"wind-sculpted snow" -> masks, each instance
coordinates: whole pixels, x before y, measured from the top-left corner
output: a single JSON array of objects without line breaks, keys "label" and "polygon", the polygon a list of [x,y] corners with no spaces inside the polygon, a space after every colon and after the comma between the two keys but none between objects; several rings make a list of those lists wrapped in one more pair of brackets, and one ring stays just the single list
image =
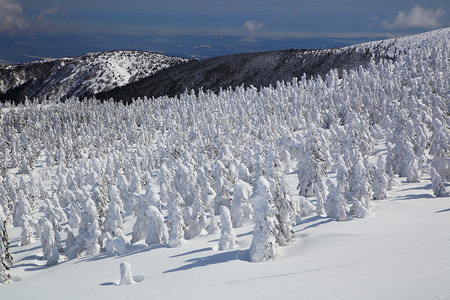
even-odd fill
[{"label": "wind-sculpted snow", "polygon": [[3,66],[0,70],[0,100],[12,100],[16,102],[22,102],[26,97],[30,99],[37,98],[59,99],[63,100],[72,97],[82,98],[86,95],[94,94],[133,82],[137,80],[150,75],[160,70],[189,60],[179,58],[169,57],[161,54],[139,51],[110,51],[112,52],[93,53],[78,57],[56,59],[22,64],[11,66]]},{"label": "wind-sculpted snow", "polygon": [[[349,71],[333,69],[324,76],[309,78],[305,76],[264,88],[240,87],[214,92],[183,93],[178,97],[140,98],[127,105],[111,100],[102,102],[94,98],[81,101],[72,97],[64,102],[43,99],[18,105],[6,103],[0,107],[0,175],[1,234],[0,253],[0,277],[4,282],[16,281],[19,273],[23,285],[38,279],[29,274],[29,263],[47,275],[40,267],[48,263],[54,271],[67,259],[83,263],[66,264],[77,270],[84,269],[83,265],[125,256],[136,265],[144,257],[168,266],[161,270],[159,263],[146,265],[145,279],[152,271],[152,279],[136,286],[145,290],[144,283],[189,274],[190,283],[199,286],[193,274],[212,267],[225,268],[230,273],[214,275],[224,278],[231,274],[248,281],[273,277],[248,274],[267,268],[255,263],[270,260],[296,262],[275,274],[298,277],[302,274],[349,268],[383,261],[390,277],[393,260],[383,256],[390,243],[366,248],[365,243],[378,235],[376,226],[365,231],[370,237],[359,239],[365,250],[361,253],[359,244],[353,244],[343,250],[334,232],[319,231],[335,221],[354,229],[352,235],[360,236],[361,218],[376,219],[381,207],[388,204],[418,215],[405,201],[426,201],[439,207],[429,219],[439,218],[449,210],[433,197],[448,197],[450,177],[449,66],[448,45],[444,41],[442,46],[422,47],[398,54],[395,60],[379,60]],[[417,240],[430,238],[418,228],[389,220],[396,230],[408,236],[418,254],[412,262],[401,265],[417,267],[418,255],[426,252],[419,245],[432,245],[436,252],[447,253],[449,235],[438,229],[439,239],[422,243]],[[448,255],[434,256],[431,274],[448,274]],[[245,261],[246,277],[224,265],[241,266]],[[348,272],[349,281],[357,280],[371,287],[364,277]],[[442,279],[429,285],[443,290],[449,286]],[[15,266],[8,256],[20,255],[20,262]],[[150,285],[157,295],[161,295],[161,285]],[[336,275],[327,273],[326,283],[333,283]],[[316,239],[321,239],[326,248],[309,246],[317,244]],[[208,244],[192,249],[198,239]],[[325,254],[333,253],[336,261],[330,262]],[[268,290],[270,283],[265,281],[259,288]],[[8,245],[7,231],[11,232],[12,247]],[[316,252],[313,260],[301,258],[310,254]],[[308,239],[310,231],[322,233]],[[345,262],[336,263],[340,256],[345,256]],[[94,270],[103,276],[108,271]],[[196,295],[205,289],[191,291]],[[236,282],[228,277],[224,282]]]}]

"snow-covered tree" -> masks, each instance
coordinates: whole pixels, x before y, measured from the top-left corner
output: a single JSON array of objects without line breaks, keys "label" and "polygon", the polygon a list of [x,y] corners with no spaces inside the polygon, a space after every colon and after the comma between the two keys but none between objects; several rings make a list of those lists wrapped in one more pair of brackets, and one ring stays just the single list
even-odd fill
[{"label": "snow-covered tree", "polygon": [[132,237],[131,242],[133,244],[147,237],[149,228],[149,222],[150,220],[147,209],[149,206],[153,206],[160,210],[161,208],[161,202],[159,197],[156,191],[150,182],[146,187],[146,191],[145,195],[142,195],[136,199],[136,207],[135,209],[136,221],[133,227]]},{"label": "snow-covered tree", "polygon": [[293,226],[296,222],[296,218],[300,213],[300,208],[298,203],[293,200],[287,184],[285,176],[282,172],[280,167],[274,168],[273,175],[273,184],[272,188],[273,194],[273,202],[278,212],[276,216],[278,223],[276,239],[277,243],[281,246],[285,246],[295,240],[295,234],[293,230]]},{"label": "snow-covered tree", "polygon": [[247,166],[242,163],[240,163],[238,169],[238,179],[239,179],[247,183],[251,183],[251,175],[247,167]]},{"label": "snow-covered tree", "polygon": [[173,182],[176,191],[178,192],[185,202],[185,206],[192,206],[194,199],[194,192],[196,181],[196,175],[194,171],[189,167],[191,167],[187,162],[186,164],[179,160],[176,163],[176,173]]},{"label": "snow-covered tree", "polygon": [[160,168],[159,174],[158,177],[158,182],[160,189],[160,199],[162,203],[167,203],[169,196],[171,192],[170,186],[171,186],[170,182],[172,181],[172,177],[166,165],[167,164],[162,164]]},{"label": "snow-covered tree", "polygon": [[0,181],[0,206],[1,206],[4,213],[5,219],[5,220],[8,224],[12,224],[13,220],[13,217],[14,205],[5,188],[3,182]]},{"label": "snow-covered tree", "polygon": [[253,262],[259,262],[271,260],[275,258],[277,254],[277,244],[276,240],[277,232],[277,220],[275,216],[278,212],[273,203],[273,198],[270,189],[270,183],[262,176],[256,181],[256,186],[250,200],[253,204],[255,216],[255,225],[252,242],[250,248],[250,260]]},{"label": "snow-covered tree", "polygon": [[9,251],[9,241],[6,226],[5,216],[1,207],[0,208],[0,283],[10,282],[11,276],[9,270],[13,263],[13,259]]},{"label": "snow-covered tree", "polygon": [[184,202],[180,194],[176,193],[168,200],[167,211],[167,220],[169,232],[169,241],[168,243],[169,247],[176,247],[180,246],[183,242],[184,238],[185,227],[184,218],[184,212],[183,208]]},{"label": "snow-covered tree", "polygon": [[338,221],[342,221],[347,220],[347,212],[346,201],[343,195],[343,192],[341,188],[333,183],[328,179],[327,182],[329,192],[326,199],[325,205],[325,209],[327,217],[335,219]]},{"label": "snow-covered tree", "polygon": [[324,177],[328,167],[329,161],[329,154],[327,150],[316,134],[313,133],[316,127],[312,126],[309,130],[313,131],[308,136],[306,143],[304,146],[302,157],[297,166],[297,170],[298,182],[297,189],[299,189],[299,195],[306,197],[315,195],[314,183],[319,184],[319,188],[324,185],[318,182]]},{"label": "snow-covered tree", "polygon": [[225,206],[230,209],[231,209],[232,197],[231,199],[230,189],[228,185],[228,183],[225,178],[225,177],[220,176],[216,181],[216,182],[215,186],[218,188],[216,196],[214,198],[214,214],[218,215],[219,213],[220,215],[220,206]]},{"label": "snow-covered tree", "polygon": [[233,197],[231,205],[231,217],[232,223],[234,228],[242,227],[244,223],[250,220],[253,214],[253,209],[251,205],[248,200],[252,192],[252,188],[249,184],[242,180],[238,179],[234,187]]},{"label": "snow-covered tree", "polygon": [[367,215],[371,208],[372,191],[368,173],[364,166],[362,159],[359,157],[354,163],[350,173],[350,200],[352,200],[352,206],[350,210],[350,214],[359,217],[363,217]]},{"label": "snow-covered tree", "polygon": [[215,234],[219,229],[218,224],[215,218],[215,216],[214,214],[210,214],[209,218],[209,222],[206,228],[208,234]]},{"label": "snow-covered tree", "polygon": [[99,253],[101,248],[99,238],[101,237],[102,233],[98,220],[99,220],[99,216],[94,202],[89,198],[85,197],[82,201],[81,206],[81,219],[78,234],[75,238],[75,240],[70,248],[68,248],[66,254],[69,259],[75,258],[81,255],[86,250],[86,255],[90,255]]},{"label": "snow-covered tree", "polygon": [[444,118],[444,114],[439,108],[435,107],[435,115],[432,121],[433,134],[431,138],[430,153],[433,157],[432,162],[432,166],[440,176],[444,182],[450,181],[450,127],[448,119]]},{"label": "snow-covered tree", "polygon": [[210,180],[205,171],[205,169],[206,165],[202,166],[197,169],[197,186],[201,191],[201,198],[203,202],[205,212],[213,213],[214,209],[214,199],[216,195],[216,194],[214,190],[211,186]]},{"label": "snow-covered tree", "polygon": [[120,239],[125,243],[127,243],[128,239],[125,235],[123,231],[123,218],[122,214],[124,213],[124,207],[120,198],[119,193],[116,187],[113,184],[110,188],[109,193],[110,200],[108,209],[107,214],[105,220],[105,232],[108,232],[112,237],[116,237]]},{"label": "snow-covered tree", "polygon": [[382,156],[379,156],[377,160],[377,165],[376,170],[374,174],[374,178],[372,183],[373,199],[379,200],[384,199],[388,196],[386,192],[388,188],[388,177],[385,172],[385,164]]},{"label": "snow-covered tree", "polygon": [[313,188],[316,200],[316,213],[317,215],[321,215],[325,214],[325,210],[324,206],[325,200],[325,193],[326,195],[325,187],[323,183],[323,179],[319,178],[318,181],[313,184]]},{"label": "snow-covered tree", "polygon": [[47,261],[46,265],[54,265],[58,263],[59,259],[59,251],[53,228],[53,225],[47,218],[43,217],[39,222],[42,228],[41,243],[43,251],[43,259]]},{"label": "snow-covered tree", "polygon": [[201,234],[202,231],[206,228],[207,222],[207,218],[204,205],[202,200],[201,191],[198,185],[195,191],[194,202],[190,210],[190,214],[186,216],[186,225],[187,229],[185,235],[185,239],[191,239]]},{"label": "snow-covered tree", "polygon": [[233,250],[236,244],[236,236],[234,232],[231,220],[230,212],[227,207],[223,206],[220,207],[221,230],[221,236],[219,242],[219,250]]},{"label": "snow-covered tree", "polygon": [[169,238],[168,233],[168,229],[164,221],[164,218],[159,209],[154,206],[149,206],[146,211],[147,220],[146,222],[148,225],[147,236],[145,240],[147,245],[162,244],[167,244]]},{"label": "snow-covered tree", "polygon": [[33,218],[31,206],[30,205],[22,190],[19,190],[17,195],[18,201],[15,208],[15,216],[17,220],[17,226],[21,227],[22,231],[21,238],[22,236],[21,244],[22,246],[27,245],[34,242],[34,235],[32,225],[32,218]]},{"label": "snow-covered tree", "polygon": [[433,167],[430,167],[430,172],[432,184],[432,188],[435,196],[438,197],[446,197],[450,195],[450,184],[448,187],[442,182],[442,178],[440,176]]}]

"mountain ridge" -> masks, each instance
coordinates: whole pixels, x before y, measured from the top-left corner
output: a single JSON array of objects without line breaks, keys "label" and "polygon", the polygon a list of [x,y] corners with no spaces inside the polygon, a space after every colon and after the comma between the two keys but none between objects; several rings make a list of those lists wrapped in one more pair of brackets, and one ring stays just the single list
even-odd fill
[{"label": "mountain ridge", "polygon": [[292,49],[234,54],[214,57],[202,60],[193,60],[168,56],[151,52],[131,50],[119,50],[87,54],[83,56],[47,60],[10,66],[0,66],[0,101],[22,102],[26,99],[43,98],[64,100],[71,97],[81,98],[94,96],[103,100],[112,98],[117,101],[130,102],[134,99],[146,97],[177,96],[187,91],[209,90],[216,93],[223,89],[245,86],[265,87],[281,81],[290,81],[295,77],[324,75],[332,69],[348,70],[369,64],[371,60],[388,59],[395,59],[399,53],[415,48],[447,42],[450,40],[450,27],[414,35],[353,45],[340,48],[318,50],[310,49]]},{"label": "mountain ridge", "polygon": [[91,53],[71,58],[60,58],[0,67],[0,101],[12,100],[16,102],[22,102],[27,98],[54,98],[62,100],[72,97],[82,98],[86,95],[96,93],[132,82],[175,64],[187,62],[188,59],[172,57],[152,52],[132,50],[115,50],[106,52]]},{"label": "mountain ridge", "polygon": [[238,54],[216,57],[168,68],[125,86],[115,88],[95,95],[99,99],[112,99],[128,102],[141,97],[177,96],[187,91],[209,90],[216,93],[229,87],[246,86],[265,87],[275,84],[280,81],[290,81],[295,77],[299,78],[304,74],[308,77],[327,74],[331,69],[346,70],[369,64],[371,60],[388,59],[394,59],[399,53],[409,49],[449,41],[450,28],[444,28],[416,35],[365,43],[339,48],[319,50],[294,49]]}]

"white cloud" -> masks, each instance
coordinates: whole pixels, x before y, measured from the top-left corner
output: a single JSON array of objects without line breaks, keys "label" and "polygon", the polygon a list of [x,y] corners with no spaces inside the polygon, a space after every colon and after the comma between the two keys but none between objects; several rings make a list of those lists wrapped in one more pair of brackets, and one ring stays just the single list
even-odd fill
[{"label": "white cloud", "polygon": [[27,22],[22,13],[22,8],[20,4],[16,2],[13,2],[9,0],[0,0],[0,32],[5,32],[12,31],[20,29],[23,29],[27,27]]},{"label": "white cloud", "polygon": [[254,20],[250,20],[241,25],[243,26],[242,27],[245,31],[244,36],[245,37],[241,40],[246,43],[250,43],[255,42],[255,32],[262,28],[264,25],[262,22]]},{"label": "white cloud", "polygon": [[38,17],[41,21],[45,20],[47,16],[54,15],[58,14],[60,11],[58,7],[56,6],[53,7],[48,9],[45,9],[40,12],[40,13]]},{"label": "white cloud", "polygon": [[245,29],[251,32],[253,32],[263,27],[264,26],[263,23],[255,20],[250,20],[246,22],[241,26]]},{"label": "white cloud", "polygon": [[420,6],[415,6],[411,11],[407,13],[400,11],[391,24],[388,20],[381,21],[381,25],[382,27],[389,30],[398,30],[415,28],[434,29],[438,28],[442,26],[440,20],[445,16],[445,12],[442,8],[436,9],[431,9],[427,10]]}]

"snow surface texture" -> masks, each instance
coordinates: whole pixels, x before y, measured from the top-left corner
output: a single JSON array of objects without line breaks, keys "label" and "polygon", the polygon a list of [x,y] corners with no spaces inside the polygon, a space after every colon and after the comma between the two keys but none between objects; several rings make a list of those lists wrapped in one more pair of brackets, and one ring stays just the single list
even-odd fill
[{"label": "snow surface texture", "polygon": [[160,70],[176,64],[188,61],[187,59],[171,57],[156,53],[141,51],[123,50],[88,54],[80,57],[55,59],[0,67],[0,94],[16,88],[26,87],[26,91],[21,97],[25,96],[31,99],[35,97],[40,98],[45,97],[49,99],[65,99],[71,97],[84,97],[130,83],[152,74]]},{"label": "snow surface texture", "polygon": [[[217,95],[211,93],[185,94],[180,98],[162,98],[134,102],[127,106],[113,102],[68,100],[64,103],[45,101],[16,106],[1,105],[0,149],[5,155],[0,158],[0,205],[10,244],[3,229],[0,257],[10,269],[11,281],[0,286],[0,295],[6,299],[86,299],[137,299],[141,298],[172,299],[288,298],[403,299],[450,298],[450,260],[450,198],[445,190],[449,181],[450,149],[448,40],[429,48],[411,49],[395,62],[383,62],[339,75],[333,71],[323,78],[309,80],[305,78],[258,91],[254,88],[227,90]],[[151,217],[161,224],[161,213],[169,226],[169,240],[161,238],[155,244],[147,242]],[[233,207],[233,185],[238,177],[252,186],[253,195],[238,197]],[[345,200],[325,202],[326,211],[334,211],[329,205],[339,205],[339,213],[325,216],[322,205],[327,192],[339,193]],[[286,175],[287,186],[293,195],[287,197],[280,171],[295,165],[298,169]],[[282,228],[296,235],[282,246],[277,237]],[[233,249],[219,251],[218,243],[231,237]],[[221,232],[217,232],[216,203],[222,211]],[[313,186],[314,193],[296,192],[300,182],[303,187]],[[258,252],[265,262],[254,263],[252,247]],[[233,228],[233,210],[242,224]],[[3,258],[7,250],[12,254],[14,264]],[[252,205],[244,219],[240,209]],[[280,213],[288,208],[290,213],[283,218]],[[142,210],[146,205],[153,205],[152,211]],[[311,166],[312,173],[305,171],[304,164]],[[383,175],[385,184],[375,179]],[[135,236],[132,244],[128,236]]]}]

